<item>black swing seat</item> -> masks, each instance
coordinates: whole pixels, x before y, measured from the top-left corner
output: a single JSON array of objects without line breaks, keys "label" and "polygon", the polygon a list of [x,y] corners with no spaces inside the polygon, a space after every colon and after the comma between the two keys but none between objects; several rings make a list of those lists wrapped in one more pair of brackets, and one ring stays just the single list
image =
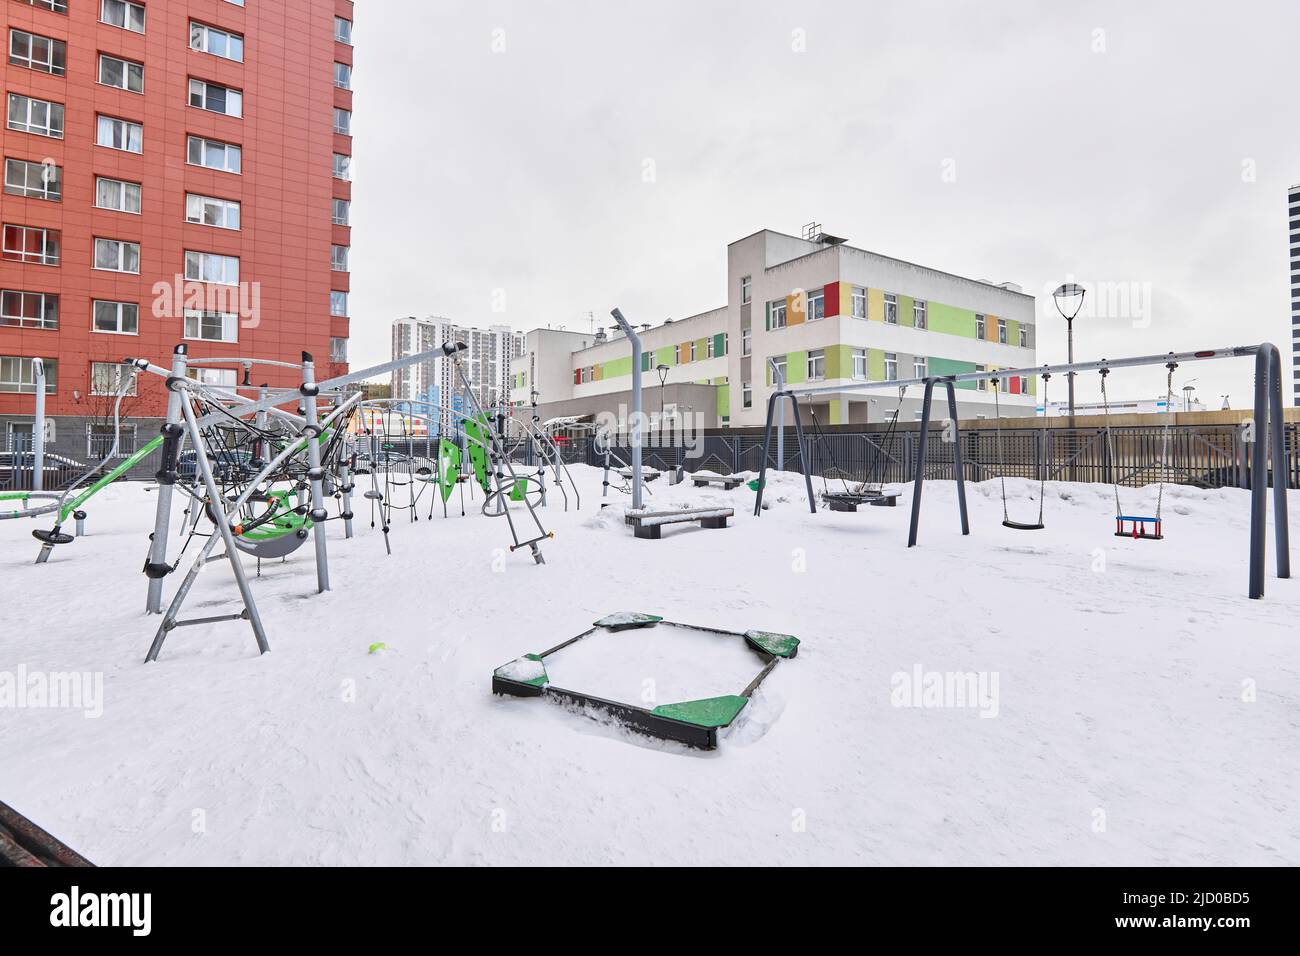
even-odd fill
[{"label": "black swing seat", "polygon": [[37,540],[48,545],[64,545],[69,544],[75,541],[75,536],[62,532],[56,529],[47,531],[40,529],[31,532],[33,537]]},{"label": "black swing seat", "polygon": [[832,511],[847,512],[856,512],[860,505],[870,505],[876,507],[895,507],[900,493],[896,491],[886,492],[871,492],[824,492],[822,496],[823,500]]},{"label": "black swing seat", "polygon": [[1032,523],[1024,523],[1006,519],[1002,523],[1005,527],[1017,530],[1041,530],[1045,529],[1045,524],[1040,522]]}]

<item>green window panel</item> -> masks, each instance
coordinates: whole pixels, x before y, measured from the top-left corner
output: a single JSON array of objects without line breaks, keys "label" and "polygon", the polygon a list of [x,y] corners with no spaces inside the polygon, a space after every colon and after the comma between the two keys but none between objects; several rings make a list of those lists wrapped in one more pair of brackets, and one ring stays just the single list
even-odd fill
[{"label": "green window panel", "polygon": [[915,314],[914,309],[914,298],[910,296],[900,294],[898,297],[899,326],[914,327]]},{"label": "green window panel", "polygon": [[[944,376],[968,373],[977,371],[975,363],[956,360],[950,360],[931,356],[928,360],[928,370],[931,375],[938,376]],[[956,384],[956,388],[972,390],[976,389],[976,382],[960,382]]]},{"label": "green window panel", "polygon": [[730,412],[729,397],[729,386],[725,384],[718,386],[716,393],[716,410],[719,417],[729,416]]},{"label": "green window panel", "polygon": [[656,349],[654,361],[656,365],[664,365],[673,366],[677,364],[675,357],[675,346],[670,345]]},{"label": "green window panel", "polygon": [[852,377],[852,347],[845,345],[833,345],[825,347],[825,379],[847,379]]},{"label": "green window panel", "polygon": [[632,358],[629,356],[604,363],[602,370],[602,377],[605,379],[616,377],[629,376],[632,372]]},{"label": "green window panel", "polygon": [[726,337],[725,333],[718,333],[713,336],[714,346],[714,357],[723,357],[726,353]]},{"label": "green window panel", "polygon": [[654,353],[652,351],[642,353],[642,371],[647,372],[651,371],[654,361]]},{"label": "green window panel", "polygon": [[787,353],[786,384],[799,384],[807,381],[807,351],[796,351]]},{"label": "green window panel", "polygon": [[931,331],[962,336],[968,338],[976,338],[975,311],[963,309],[931,301],[928,305],[928,327]]},{"label": "green window panel", "polygon": [[881,381],[885,380],[885,351],[877,349],[868,349],[868,376],[870,381]]}]

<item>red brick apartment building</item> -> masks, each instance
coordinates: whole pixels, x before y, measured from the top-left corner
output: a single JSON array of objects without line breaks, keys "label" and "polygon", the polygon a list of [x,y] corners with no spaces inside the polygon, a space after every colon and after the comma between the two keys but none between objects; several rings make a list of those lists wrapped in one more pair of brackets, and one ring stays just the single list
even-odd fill
[{"label": "red brick apartment building", "polygon": [[[33,356],[44,359],[48,414],[53,419],[51,451],[82,462],[102,448],[123,358],[143,356],[165,367],[176,344],[184,342],[193,358],[238,356],[297,361],[303,349],[315,354],[320,377],[347,371],[353,3],[349,0],[0,0],[6,54],[0,68],[7,117],[0,134],[5,179],[0,198],[0,450],[29,442],[34,409]],[[135,421],[123,436],[127,446],[149,440],[165,403],[161,379],[144,375],[122,410]],[[238,385],[245,373],[235,365],[198,373],[218,384]],[[289,384],[293,371],[261,367],[253,372],[252,383]]]}]

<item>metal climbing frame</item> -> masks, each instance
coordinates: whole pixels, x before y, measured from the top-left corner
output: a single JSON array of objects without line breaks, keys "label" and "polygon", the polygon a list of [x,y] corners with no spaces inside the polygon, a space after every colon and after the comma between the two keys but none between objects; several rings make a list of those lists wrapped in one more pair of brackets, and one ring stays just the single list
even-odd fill
[{"label": "metal climbing frame", "polygon": [[1290,578],[1289,527],[1286,495],[1287,475],[1281,383],[1281,353],[1273,343],[1252,345],[1042,366],[1004,369],[892,381],[797,389],[792,392],[800,396],[895,388],[922,383],[925,389],[914,480],[908,547],[916,546],[924,478],[924,464],[931,414],[934,385],[942,383],[947,393],[951,428],[947,434],[954,445],[961,534],[970,534],[961,455],[961,436],[954,389],[956,383],[1088,371],[1187,363],[1253,356],[1255,365],[1254,444],[1252,451],[1248,597],[1263,598],[1265,587],[1267,521],[1270,451],[1271,456],[1277,578]]}]

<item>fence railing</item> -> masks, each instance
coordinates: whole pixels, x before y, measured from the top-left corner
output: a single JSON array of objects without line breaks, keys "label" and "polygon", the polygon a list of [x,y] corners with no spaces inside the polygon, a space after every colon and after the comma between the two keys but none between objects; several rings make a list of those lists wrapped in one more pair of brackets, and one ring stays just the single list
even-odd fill
[{"label": "fence railing", "polygon": [[[965,480],[980,481],[999,476],[1140,486],[1162,481],[1206,488],[1250,486],[1252,434],[1237,426],[1226,425],[1170,425],[1167,435],[1163,426],[1113,426],[1108,440],[1104,428],[1059,428],[1017,427],[962,429],[960,437]],[[900,483],[914,481],[919,430],[888,432],[883,428],[804,435],[804,445],[812,473],[832,481]],[[706,470],[727,474],[759,470],[765,437],[760,433],[706,433],[683,445],[650,433],[643,445],[643,463],[665,471],[681,466],[687,473]],[[942,440],[942,428],[936,427],[927,445],[925,478],[955,480],[954,442]],[[1300,489],[1300,423],[1287,423],[1284,429],[1287,487]],[[600,466],[603,462],[587,438],[575,438],[561,445],[567,461]],[[799,447],[793,429],[786,429],[784,462],[776,461],[776,442],[771,443],[768,466],[782,470],[798,470]],[[614,445],[613,452],[625,461],[630,458],[630,446]]]}]

